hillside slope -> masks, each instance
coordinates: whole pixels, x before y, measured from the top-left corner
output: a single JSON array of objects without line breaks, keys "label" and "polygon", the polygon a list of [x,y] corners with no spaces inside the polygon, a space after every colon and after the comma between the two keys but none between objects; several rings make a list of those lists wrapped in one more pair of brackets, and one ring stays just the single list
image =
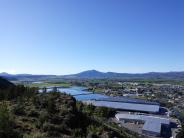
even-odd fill
[{"label": "hillside slope", "polygon": [[0,78],[0,89],[6,89],[14,86],[14,84],[5,79],[1,77]]},{"label": "hillside slope", "polygon": [[[59,137],[68,138],[84,138],[88,137],[103,138],[109,138],[113,137],[124,138],[133,138],[135,137],[122,130],[121,135],[120,133],[112,130],[92,118],[93,112],[96,114],[101,114],[101,108],[94,111],[95,107],[87,106],[80,104],[79,103],[80,107],[77,107],[76,100],[72,97],[68,95],[55,92],[50,93],[46,93],[38,94],[28,100],[27,98],[16,101],[11,101],[8,108],[10,109],[11,115],[14,119],[13,130],[15,134],[18,134],[18,137],[23,138],[21,137],[36,138],[61,138]],[[84,112],[88,112],[90,114],[89,116]]]},{"label": "hillside slope", "polygon": [[37,88],[33,88],[27,87],[20,85],[15,86],[11,83],[6,80],[1,78],[0,86],[3,90],[0,89],[0,138],[62,138],[98,138],[109,138],[113,137],[124,138],[135,138],[131,133],[126,131],[121,128],[117,128],[118,126],[114,124],[108,124],[104,119],[108,120],[109,115],[116,113],[111,109],[105,109],[100,107],[96,107],[89,105],[85,105],[80,102],[77,102],[72,96],[62,93],[53,91],[46,93],[39,93]]}]

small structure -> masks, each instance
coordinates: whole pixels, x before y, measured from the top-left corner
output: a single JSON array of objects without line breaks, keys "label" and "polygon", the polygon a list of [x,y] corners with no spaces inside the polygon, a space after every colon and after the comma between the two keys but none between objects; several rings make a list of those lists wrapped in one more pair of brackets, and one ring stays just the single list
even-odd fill
[{"label": "small structure", "polygon": [[146,134],[147,135],[156,136],[160,136],[161,134],[162,128],[163,126],[168,127],[170,126],[170,120],[166,118],[162,118],[153,116],[140,115],[128,114],[116,114],[116,116],[115,116],[118,121],[125,122],[143,123],[144,124],[142,129],[142,133]]}]

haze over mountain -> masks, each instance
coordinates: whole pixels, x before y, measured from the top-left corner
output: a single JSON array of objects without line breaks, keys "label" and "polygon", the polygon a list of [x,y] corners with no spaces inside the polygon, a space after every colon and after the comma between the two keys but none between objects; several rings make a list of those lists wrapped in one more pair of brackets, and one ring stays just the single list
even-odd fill
[{"label": "haze over mountain", "polygon": [[184,76],[184,72],[157,72],[141,73],[135,73],[137,74],[129,73],[123,73],[109,72],[103,73],[105,72],[101,72],[94,70],[87,70],[89,71],[85,71],[77,74],[70,75],[66,75],[65,77],[69,77],[84,78],[130,78],[139,77],[137,78],[142,77],[140,78],[149,77],[158,77],[156,78],[160,77],[175,78],[183,78]]},{"label": "haze over mountain", "polygon": [[40,78],[52,77],[67,78],[172,78],[184,78],[184,72],[158,72],[140,73],[134,73],[136,74],[130,73],[125,73],[107,72],[102,72],[95,70],[87,70],[89,71],[84,71],[76,74],[62,75],[41,75],[23,74],[14,74],[16,75],[5,73],[6,72],[0,73],[0,76],[7,78]]},{"label": "haze over mountain", "polygon": [[5,78],[9,80],[13,80],[22,79],[20,80],[24,79],[22,80],[38,79],[47,78],[56,77],[56,75],[41,75],[27,74],[11,74],[4,72],[2,73],[0,73],[0,77],[1,77]]}]

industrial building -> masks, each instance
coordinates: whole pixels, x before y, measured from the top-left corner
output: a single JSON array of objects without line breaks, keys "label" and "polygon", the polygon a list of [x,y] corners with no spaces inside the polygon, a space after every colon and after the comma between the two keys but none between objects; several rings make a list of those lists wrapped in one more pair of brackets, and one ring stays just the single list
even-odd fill
[{"label": "industrial building", "polygon": [[143,100],[139,99],[125,98],[113,97],[111,98],[103,98],[92,101],[90,102],[95,106],[103,106],[117,109],[131,111],[145,112],[152,113],[158,113],[160,109],[160,107],[159,103],[154,102],[150,102]]},{"label": "industrial building", "polygon": [[152,102],[141,99],[132,98],[124,97],[110,97],[106,98],[101,98],[96,100],[100,101],[104,101],[119,102],[128,103],[143,104],[158,105],[160,105],[160,104],[156,102]]},{"label": "industrial building", "polygon": [[142,123],[144,124],[142,129],[142,133],[148,135],[156,136],[160,136],[161,134],[162,128],[163,126],[169,128],[170,126],[170,120],[166,118],[162,118],[153,116],[142,115],[128,114],[116,114],[116,116],[115,116],[117,120],[125,123],[127,122]]}]

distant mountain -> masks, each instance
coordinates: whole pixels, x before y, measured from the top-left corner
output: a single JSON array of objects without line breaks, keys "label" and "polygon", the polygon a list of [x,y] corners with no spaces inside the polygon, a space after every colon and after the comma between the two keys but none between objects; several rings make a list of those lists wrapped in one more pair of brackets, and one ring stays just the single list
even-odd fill
[{"label": "distant mountain", "polygon": [[105,73],[94,70],[88,70],[90,71],[85,71],[77,74],[73,76],[80,77],[88,78],[95,77],[93,78],[98,77],[105,77]]},{"label": "distant mountain", "polygon": [[119,73],[111,72],[104,73],[106,72],[102,72],[95,70],[87,70],[89,71],[85,71],[71,76],[73,76],[81,78],[108,78],[123,77],[128,77],[134,74]]},{"label": "distant mountain", "polygon": [[104,73],[106,72],[102,72],[95,70],[87,70],[89,71],[85,71],[77,74],[67,75],[63,76],[66,78],[114,78],[125,77],[129,77],[134,74],[119,73],[111,72]]},{"label": "distant mountain", "polygon": [[36,75],[28,74],[10,74],[5,72],[1,72],[3,73],[0,73],[0,76],[8,77],[9,76],[34,76]]},{"label": "distant mountain", "polygon": [[76,79],[85,78],[92,78],[90,79],[97,78],[110,78],[127,79],[148,79],[146,78],[156,79],[160,78],[167,79],[184,79],[184,72],[159,72],[141,73],[133,74],[129,73],[125,73],[107,72],[102,72],[95,70],[89,70],[77,74],[65,75],[60,76],[54,75],[41,75],[23,74],[18,74],[14,75],[10,74],[3,72],[5,73],[0,73],[0,77],[1,76],[8,79],[9,80],[16,80],[33,81],[37,80],[54,79],[58,79],[62,78],[73,79],[78,78]]},{"label": "distant mountain", "polygon": [[63,76],[66,78],[168,78],[166,79],[171,78],[171,79],[176,78],[180,78],[184,79],[184,72],[158,72],[142,73],[133,74],[129,73],[122,73],[110,72],[106,72],[106,73],[94,70],[87,70],[89,71],[85,71],[77,74],[67,75]]},{"label": "distant mountain", "polygon": [[1,72],[3,73],[0,73],[0,76],[10,76],[12,75],[5,72]]},{"label": "distant mountain", "polygon": [[0,77],[3,77],[7,79],[12,81],[13,80],[18,80],[31,81],[34,80],[32,81],[39,79],[37,80],[43,79],[57,77],[56,75],[39,75],[25,74],[9,74],[5,72],[1,73],[0,72]]},{"label": "distant mountain", "polygon": [[0,78],[0,89],[6,89],[14,86],[14,84],[5,79],[1,77]]},{"label": "distant mountain", "polygon": [[12,81],[16,80],[16,78],[11,74],[5,73],[7,72],[2,72],[1,74],[0,72],[0,77],[2,77]]}]

